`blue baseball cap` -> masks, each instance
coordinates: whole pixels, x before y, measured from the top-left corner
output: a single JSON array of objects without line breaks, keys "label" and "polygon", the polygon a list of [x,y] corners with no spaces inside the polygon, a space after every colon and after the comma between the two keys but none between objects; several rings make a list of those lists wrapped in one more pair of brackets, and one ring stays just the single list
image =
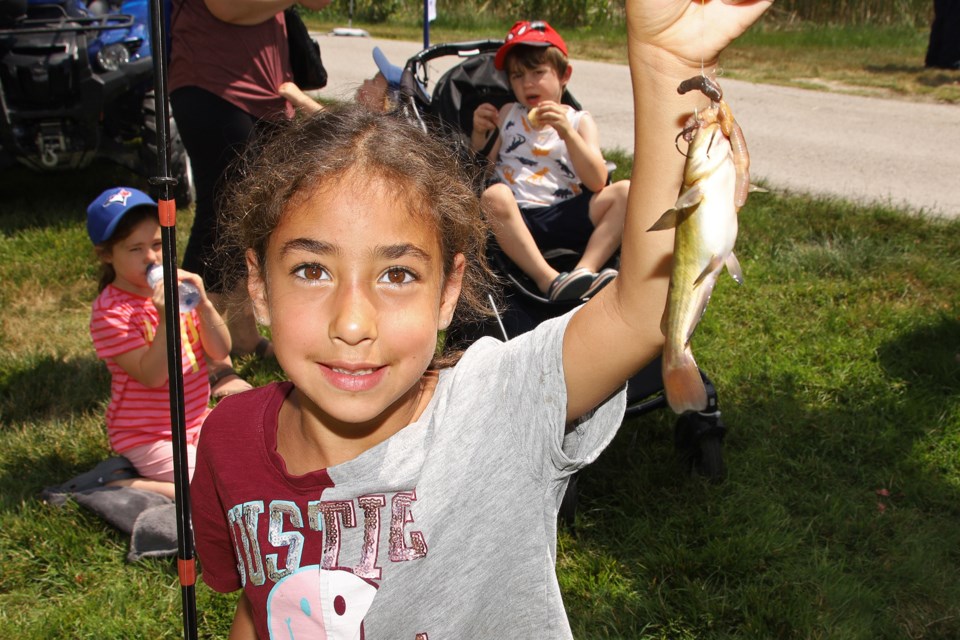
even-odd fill
[{"label": "blue baseball cap", "polygon": [[400,87],[402,73],[402,69],[389,61],[383,51],[378,47],[374,47],[373,52],[373,58],[380,72],[384,77],[391,88],[396,89]]},{"label": "blue baseball cap", "polygon": [[108,240],[112,235],[122,217],[132,209],[143,206],[149,206],[157,208],[157,203],[149,196],[136,188],[120,186],[108,189],[99,195],[87,208],[87,227],[88,233],[94,245],[99,245]]},{"label": "blue baseball cap", "polygon": [[[383,51],[378,47],[374,47],[373,52],[373,57],[378,69],[388,83],[388,87],[391,91],[396,92],[400,90],[403,69],[391,63],[387,58]],[[416,80],[417,85],[423,94],[429,96],[425,86],[420,80]]]}]

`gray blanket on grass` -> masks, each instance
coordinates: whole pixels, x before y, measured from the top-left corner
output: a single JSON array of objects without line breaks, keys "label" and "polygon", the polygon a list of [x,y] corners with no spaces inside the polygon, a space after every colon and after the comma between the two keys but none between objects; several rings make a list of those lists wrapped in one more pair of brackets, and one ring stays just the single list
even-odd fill
[{"label": "gray blanket on grass", "polygon": [[102,486],[105,482],[115,478],[96,472],[102,468],[116,470],[123,463],[115,458],[96,466],[92,471],[72,479],[61,485],[45,488],[40,495],[45,502],[54,506],[62,506],[70,498],[91,511],[113,526],[131,536],[130,547],[127,557],[128,561],[135,562],[143,558],[176,556],[178,551],[177,518],[174,501],[157,493],[119,486]]}]

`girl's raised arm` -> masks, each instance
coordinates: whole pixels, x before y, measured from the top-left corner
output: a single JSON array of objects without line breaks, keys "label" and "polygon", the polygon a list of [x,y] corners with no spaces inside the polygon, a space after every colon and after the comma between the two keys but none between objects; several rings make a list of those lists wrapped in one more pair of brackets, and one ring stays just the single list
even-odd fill
[{"label": "girl's raised arm", "polygon": [[625,381],[659,354],[664,344],[660,323],[666,301],[674,234],[664,231],[646,232],[674,204],[681,184],[684,157],[676,151],[674,140],[686,119],[694,110],[709,107],[709,100],[699,92],[677,94],[679,82],[703,72],[708,77],[715,72],[719,53],[748,27],[772,4],[772,0],[627,0],[628,51],[634,99],[635,136],[634,161],[623,240],[619,276],[573,317],[564,336],[563,357],[568,396],[566,417],[572,421],[599,404]]}]

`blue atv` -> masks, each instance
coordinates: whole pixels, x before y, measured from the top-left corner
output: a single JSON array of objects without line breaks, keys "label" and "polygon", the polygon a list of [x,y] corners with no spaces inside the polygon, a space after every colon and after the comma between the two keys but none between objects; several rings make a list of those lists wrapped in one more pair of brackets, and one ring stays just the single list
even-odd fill
[{"label": "blue atv", "polygon": [[[18,163],[37,171],[48,172],[84,168],[97,158],[107,158],[147,177],[158,174],[157,116],[148,0],[0,0],[0,168]],[[193,188],[188,157],[172,118],[168,154],[170,175],[178,180],[174,195],[180,207],[193,201]]]}]

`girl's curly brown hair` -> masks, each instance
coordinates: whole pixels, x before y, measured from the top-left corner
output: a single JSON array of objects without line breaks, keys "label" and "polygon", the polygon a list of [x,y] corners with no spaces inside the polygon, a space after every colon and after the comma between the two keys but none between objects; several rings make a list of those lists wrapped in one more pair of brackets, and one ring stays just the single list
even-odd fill
[{"label": "girl's curly brown hair", "polygon": [[[224,263],[227,288],[233,288],[245,277],[244,254],[251,248],[260,264],[264,264],[268,240],[284,215],[291,200],[353,174],[375,176],[394,187],[416,217],[429,222],[437,229],[445,278],[451,271],[455,254],[462,253],[466,260],[461,293],[451,329],[484,319],[491,314],[487,296],[493,294],[495,278],[485,256],[488,227],[481,213],[474,179],[454,147],[395,113],[375,113],[352,104],[297,118],[280,125],[246,150],[238,166],[237,179],[228,186],[221,222],[220,256]],[[450,366],[460,354],[443,352],[435,357],[433,367]]]}]

